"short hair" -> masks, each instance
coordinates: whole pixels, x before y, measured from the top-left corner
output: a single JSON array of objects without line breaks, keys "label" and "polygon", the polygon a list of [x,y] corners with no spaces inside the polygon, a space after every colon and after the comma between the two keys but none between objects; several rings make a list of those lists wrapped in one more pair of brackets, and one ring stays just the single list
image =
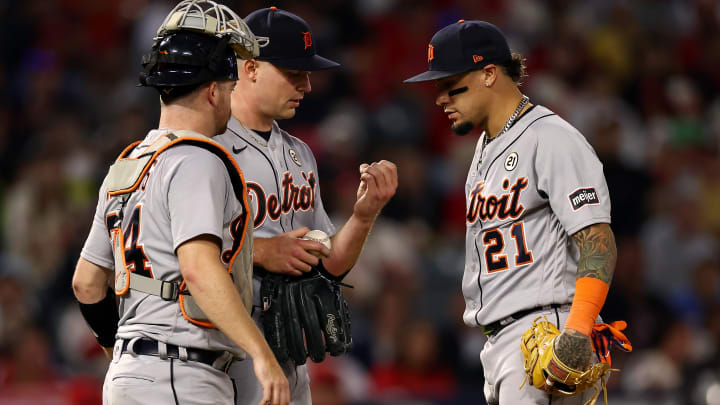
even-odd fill
[{"label": "short hair", "polygon": [[499,65],[503,70],[515,83],[519,85],[524,78],[527,77],[526,69],[525,60],[521,54],[517,53],[512,53],[511,59],[504,63]]},{"label": "short hair", "polygon": [[161,99],[165,105],[171,104],[177,101],[185,96],[190,94],[204,85],[208,84],[209,82],[186,86],[166,87],[158,87],[156,88],[160,94]]}]

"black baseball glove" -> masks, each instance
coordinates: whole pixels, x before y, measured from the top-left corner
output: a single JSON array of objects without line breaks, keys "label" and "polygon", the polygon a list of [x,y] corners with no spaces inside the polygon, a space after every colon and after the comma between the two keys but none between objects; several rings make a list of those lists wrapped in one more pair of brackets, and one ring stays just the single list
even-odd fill
[{"label": "black baseball glove", "polygon": [[291,359],[298,365],[305,364],[307,356],[315,363],[323,361],[327,351],[333,356],[338,356],[348,351],[352,344],[350,315],[347,303],[342,293],[340,282],[325,276],[316,269],[300,277],[293,277],[266,272],[262,280],[260,293],[263,308],[261,318],[264,334],[279,363],[283,363]]}]

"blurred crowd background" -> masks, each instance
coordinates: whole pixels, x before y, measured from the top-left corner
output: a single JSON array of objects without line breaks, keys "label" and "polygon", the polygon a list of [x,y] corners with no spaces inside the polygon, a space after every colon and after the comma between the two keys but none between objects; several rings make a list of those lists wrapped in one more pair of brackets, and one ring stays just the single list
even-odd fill
[{"label": "blurred crowd background", "polygon": [[[478,354],[484,342],[481,331],[462,325],[464,304],[460,290],[464,256],[464,184],[477,136],[453,137],[446,118],[433,102],[434,85],[403,85],[400,81],[426,68],[427,44],[435,31],[462,18],[490,20],[507,34],[512,49],[526,56],[529,75],[521,88],[534,103],[550,107],[578,128],[590,141],[602,161],[612,197],[613,228],[618,242],[618,266],[602,316],[607,320],[627,319],[634,353],[614,353],[614,365],[622,369],[608,381],[612,404],[720,404],[720,3],[715,0],[551,0],[379,0],[225,1],[242,17],[257,8],[275,5],[300,15],[311,24],[320,53],[342,63],[342,69],[312,74],[312,92],[304,99],[296,117],[280,125],[309,144],[316,155],[324,204],[340,227],[353,209],[360,162],[388,159],[399,165],[400,189],[381,215],[358,264],[346,281],[356,288],[346,290],[352,306],[355,344],[352,354],[310,366],[315,405],[401,404],[483,404],[483,378]],[[156,126],[160,106],[155,91],[136,87],[141,55],[150,48],[154,32],[176,1],[172,0],[0,0],[0,295],[0,404],[98,404],[107,362],[81,317],[71,291],[71,276],[94,211],[98,187],[108,167],[122,148]]]}]

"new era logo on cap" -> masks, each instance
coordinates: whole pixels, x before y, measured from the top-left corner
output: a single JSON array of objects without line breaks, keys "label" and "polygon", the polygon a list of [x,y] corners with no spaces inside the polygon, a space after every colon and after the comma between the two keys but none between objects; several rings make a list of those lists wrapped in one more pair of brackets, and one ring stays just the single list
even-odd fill
[{"label": "new era logo on cap", "polygon": [[428,47],[428,60],[429,70],[404,81],[407,82],[418,82],[436,80],[462,73],[482,68],[489,64],[502,64],[513,59],[510,50],[503,33],[494,25],[484,21],[469,21],[461,20],[438,31],[432,38]]}]

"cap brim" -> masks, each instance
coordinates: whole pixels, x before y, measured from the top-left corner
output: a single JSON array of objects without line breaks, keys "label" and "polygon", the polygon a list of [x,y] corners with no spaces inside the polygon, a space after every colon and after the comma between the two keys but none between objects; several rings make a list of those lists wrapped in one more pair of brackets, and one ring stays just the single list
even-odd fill
[{"label": "cap brim", "polygon": [[314,55],[307,57],[284,59],[271,59],[257,58],[260,60],[264,60],[269,62],[276,66],[288,69],[306,71],[316,71],[330,69],[339,67],[340,64],[318,55]]},{"label": "cap brim", "polygon": [[417,75],[403,81],[403,83],[410,83],[431,81],[440,79],[448,77],[467,72],[467,68],[462,70],[445,71],[435,70],[430,70]]}]

